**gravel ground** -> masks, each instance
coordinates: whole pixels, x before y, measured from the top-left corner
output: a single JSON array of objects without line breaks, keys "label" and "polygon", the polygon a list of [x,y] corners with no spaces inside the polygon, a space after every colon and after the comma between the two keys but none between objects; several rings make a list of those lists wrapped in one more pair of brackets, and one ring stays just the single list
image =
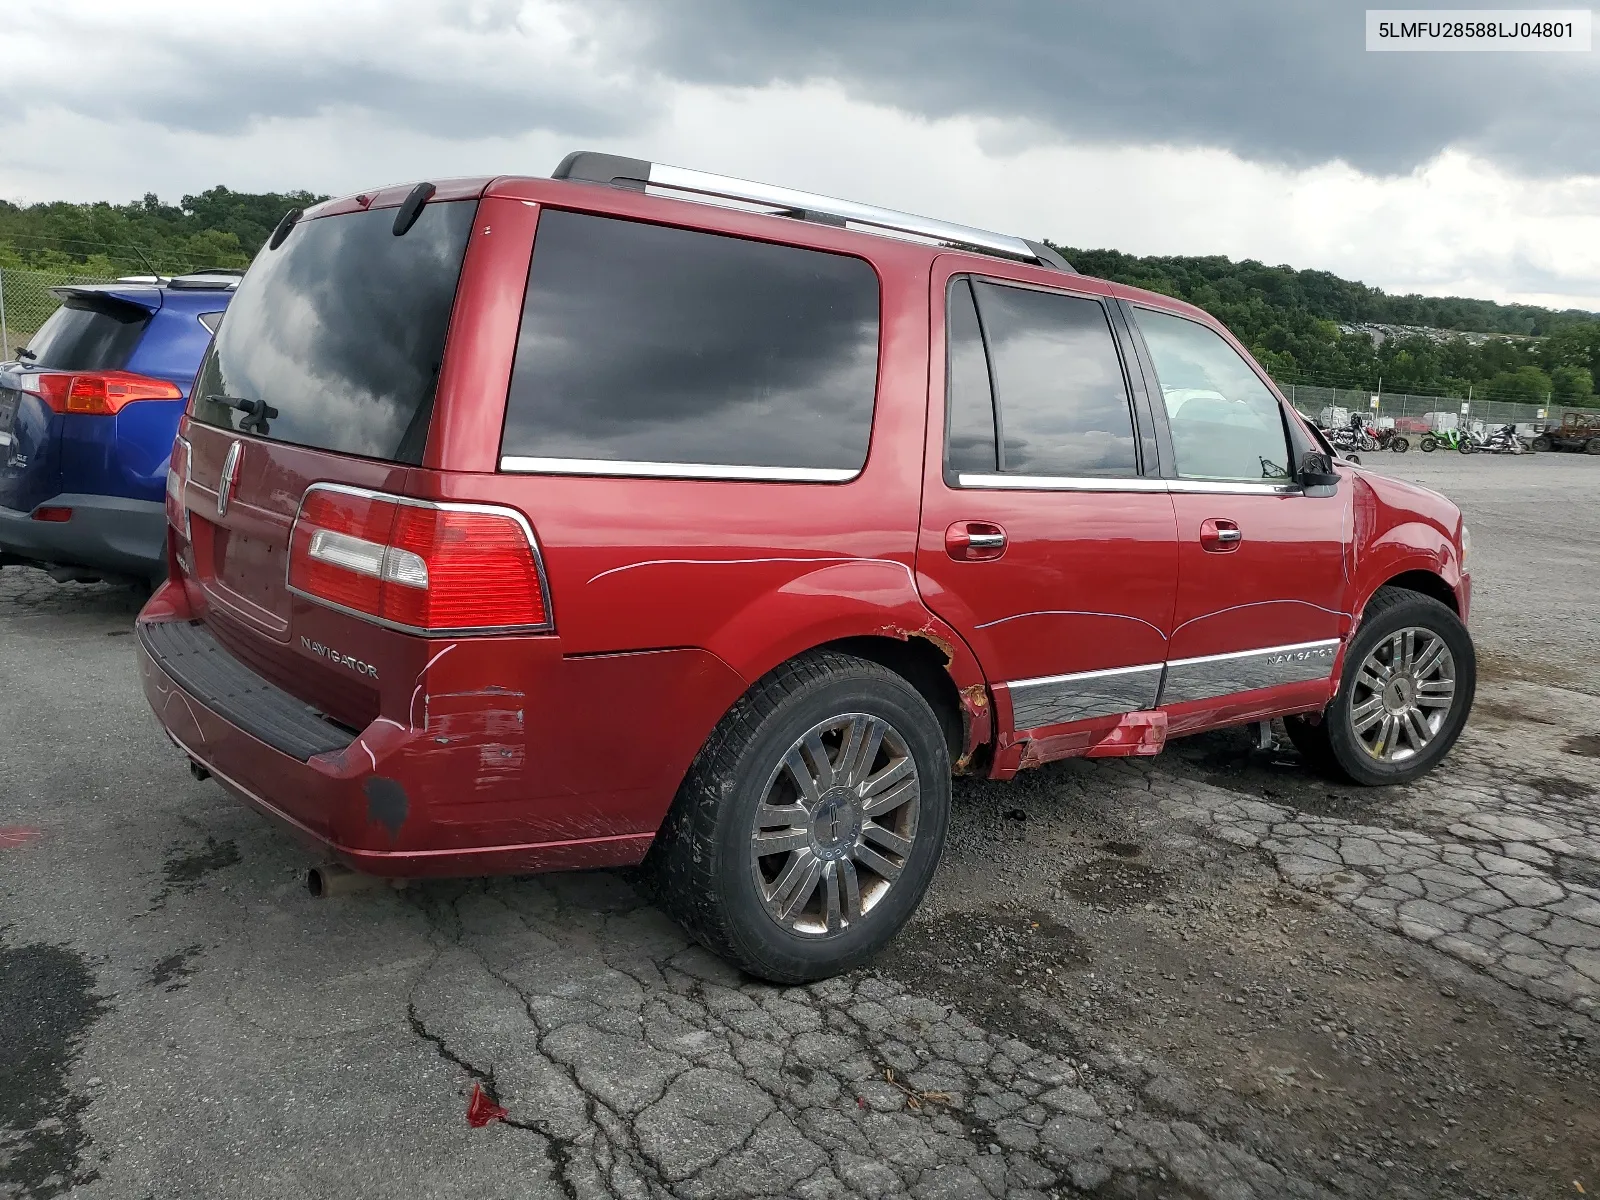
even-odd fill
[{"label": "gravel ground", "polygon": [[[1373,462],[1460,500],[1475,530],[1476,634],[1492,663],[1466,736],[1446,766],[1413,787],[1372,790],[1337,787],[1306,773],[1291,750],[1256,751],[1239,732],[1183,740],[1155,760],[1057,763],[1008,785],[961,782],[948,852],[926,907],[872,969],[808,989],[754,985],[700,951],[615,873],[427,885],[315,902],[302,889],[303,852],[283,834],[188,773],[145,709],[127,642],[134,598],[111,587],[60,586],[17,568],[0,572],[0,746],[0,1196],[683,1196],[1526,1197],[1600,1192],[1600,743],[1592,711],[1598,566],[1584,516],[1599,511],[1600,463],[1586,458],[1491,459],[1412,454]],[[509,1117],[475,1129],[464,1119],[474,1086],[499,1101]]]},{"label": "gravel ground", "polygon": [[1483,666],[1491,677],[1533,680],[1600,696],[1600,607],[1595,594],[1600,575],[1600,457],[1568,453],[1489,456],[1440,451],[1427,454],[1414,450],[1403,455],[1381,452],[1363,456],[1363,466],[1393,477],[1419,483],[1450,496],[1462,509],[1473,536],[1473,635],[1486,654]]}]

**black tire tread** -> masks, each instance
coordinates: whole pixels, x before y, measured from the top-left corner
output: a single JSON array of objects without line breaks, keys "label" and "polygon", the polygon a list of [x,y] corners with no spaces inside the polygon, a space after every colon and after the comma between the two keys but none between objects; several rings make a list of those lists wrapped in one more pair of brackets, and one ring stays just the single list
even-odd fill
[{"label": "black tire tread", "polygon": [[[640,870],[641,880],[658,904],[706,949],[751,971],[754,965],[735,937],[731,921],[718,903],[718,875],[727,868],[717,860],[717,836],[720,809],[736,787],[738,760],[760,734],[763,724],[791,699],[845,676],[890,681],[904,688],[926,707],[926,700],[901,675],[877,663],[833,650],[812,650],[787,661],[754,683],[723,717],[696,756]],[[935,729],[941,728],[930,706],[926,714]],[[776,973],[768,965],[759,973],[771,979]],[[809,978],[795,975],[793,983]]]},{"label": "black tire tread", "polygon": [[[1313,768],[1344,782],[1378,787],[1381,783],[1356,777],[1339,759],[1339,754],[1332,742],[1330,727],[1331,712],[1345,689],[1341,678],[1340,690],[1324,712],[1322,721],[1315,726],[1296,718],[1287,718],[1285,724],[1295,745]],[[1378,589],[1367,603],[1361,621],[1349,643],[1352,647],[1362,631],[1385,613],[1399,606],[1417,603],[1438,608],[1451,619],[1456,619],[1456,613],[1436,598],[1407,588],[1385,586]],[[1404,775],[1383,783],[1402,783],[1415,776]],[[1432,769],[1441,760],[1436,760],[1418,775]],[[1475,674],[1470,691],[1475,691]],[[1466,700],[1470,712],[1471,695]],[[1459,731],[1451,737],[1451,746]]]}]

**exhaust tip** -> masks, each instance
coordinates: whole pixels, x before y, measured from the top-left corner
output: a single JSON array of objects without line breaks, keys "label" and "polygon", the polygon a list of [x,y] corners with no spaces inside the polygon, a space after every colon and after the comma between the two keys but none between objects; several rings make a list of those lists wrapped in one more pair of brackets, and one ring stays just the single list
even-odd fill
[{"label": "exhaust tip", "polygon": [[306,888],[313,898],[341,896],[371,890],[383,886],[386,881],[379,877],[355,871],[336,863],[314,865],[306,871]]}]

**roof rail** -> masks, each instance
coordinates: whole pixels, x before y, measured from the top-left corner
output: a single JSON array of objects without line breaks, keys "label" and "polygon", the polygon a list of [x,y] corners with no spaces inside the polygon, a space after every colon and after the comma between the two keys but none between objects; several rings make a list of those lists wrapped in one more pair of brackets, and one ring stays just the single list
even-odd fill
[{"label": "roof rail", "polygon": [[552,174],[553,179],[590,182],[641,190],[648,187],[769,206],[790,217],[838,226],[857,226],[924,237],[954,248],[983,253],[1072,273],[1077,273],[1058,253],[1040,242],[802,191],[604,153],[579,151],[568,154]]}]

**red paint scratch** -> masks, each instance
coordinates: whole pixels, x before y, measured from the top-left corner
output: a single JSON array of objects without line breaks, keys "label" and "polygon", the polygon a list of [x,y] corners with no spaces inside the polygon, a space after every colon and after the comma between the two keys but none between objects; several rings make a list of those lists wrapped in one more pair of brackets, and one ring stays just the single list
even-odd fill
[{"label": "red paint scratch", "polygon": [[24,826],[0,826],[0,849],[17,848],[25,845],[43,836],[43,831],[36,828]]},{"label": "red paint scratch", "polygon": [[495,1103],[475,1080],[467,1111],[467,1118],[469,1125],[475,1128],[482,1128],[492,1121],[505,1119],[509,1112],[503,1107]]}]

